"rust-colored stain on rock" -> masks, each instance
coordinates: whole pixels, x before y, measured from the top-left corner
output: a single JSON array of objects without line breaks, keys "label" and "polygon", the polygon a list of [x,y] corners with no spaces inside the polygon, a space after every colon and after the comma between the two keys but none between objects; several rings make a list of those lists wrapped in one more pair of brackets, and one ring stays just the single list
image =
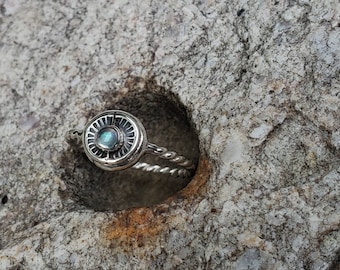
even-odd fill
[{"label": "rust-colored stain on rock", "polygon": [[195,198],[203,195],[205,184],[209,177],[210,171],[210,165],[207,159],[202,159],[200,161],[195,175],[191,182],[181,191],[161,204],[151,207],[147,207],[125,210],[117,214],[113,222],[106,227],[105,232],[105,237],[108,241],[118,239],[123,242],[128,243],[135,243],[141,246],[144,240],[152,238],[160,234],[160,232],[169,227],[174,216],[170,214],[170,207],[167,205],[176,201],[177,200],[182,202],[184,208],[195,202]]},{"label": "rust-colored stain on rock", "polygon": [[205,187],[204,189],[206,183],[209,178],[210,172],[210,164],[206,158],[201,158],[200,162],[199,163],[194,177],[186,187],[178,193],[178,195],[183,196],[188,199],[192,197],[200,196],[201,194],[202,196],[205,191]]},{"label": "rust-colored stain on rock", "polygon": [[126,240],[129,242],[134,241],[138,242],[146,237],[156,236],[161,230],[165,221],[165,217],[161,214],[157,213],[156,209],[150,208],[137,208],[123,211],[119,213],[113,223],[108,226],[106,230],[106,239],[111,240],[119,238],[122,240]]}]

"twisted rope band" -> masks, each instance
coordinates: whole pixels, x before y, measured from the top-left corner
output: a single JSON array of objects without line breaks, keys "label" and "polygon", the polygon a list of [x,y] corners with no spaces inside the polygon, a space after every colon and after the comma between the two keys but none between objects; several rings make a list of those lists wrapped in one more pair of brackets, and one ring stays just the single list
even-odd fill
[{"label": "twisted rope band", "polygon": [[190,171],[186,170],[187,169],[164,167],[162,167],[158,165],[153,165],[146,163],[139,162],[132,166],[134,167],[131,168],[138,169],[148,172],[160,173],[165,174],[169,174],[173,176],[186,177],[192,176],[191,175]]},{"label": "twisted rope band", "polygon": [[183,177],[187,177],[191,175],[195,167],[192,161],[183,156],[180,155],[174,151],[170,151],[166,148],[157,146],[156,144],[148,143],[146,152],[158,156],[158,157],[169,161],[183,168],[178,168],[162,167],[158,165],[152,165],[145,163],[139,163],[135,164],[134,168],[143,169],[141,170],[163,173],[168,173],[172,175],[175,175]]}]

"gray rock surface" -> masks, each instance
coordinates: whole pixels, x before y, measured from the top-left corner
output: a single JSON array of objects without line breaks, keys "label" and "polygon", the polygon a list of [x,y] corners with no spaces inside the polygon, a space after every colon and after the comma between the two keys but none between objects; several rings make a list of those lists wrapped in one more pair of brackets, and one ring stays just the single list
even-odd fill
[{"label": "gray rock surface", "polygon": [[[335,268],[339,259],[340,237],[339,185],[340,175],[339,159],[340,139],[340,29],[340,9],[338,1],[258,1],[216,1],[212,0],[192,1],[40,1],[0,0],[0,121],[1,125],[0,192],[0,269],[322,269]],[[165,95],[176,94],[187,110],[200,139],[201,160],[197,175],[181,193],[155,206],[118,211],[94,211],[67,195],[68,189],[61,160],[68,147],[63,136],[70,127],[82,128],[89,118],[89,110],[100,111],[106,107],[106,97],[120,91],[130,92],[127,81],[137,77],[147,82],[152,80],[165,90]]]}]

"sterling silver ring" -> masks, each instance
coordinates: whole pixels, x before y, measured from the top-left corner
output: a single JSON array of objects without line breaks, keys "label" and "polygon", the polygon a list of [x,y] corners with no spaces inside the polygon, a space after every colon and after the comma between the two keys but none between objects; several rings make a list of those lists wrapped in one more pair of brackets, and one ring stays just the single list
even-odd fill
[{"label": "sterling silver ring", "polygon": [[[146,131],[140,120],[131,114],[121,110],[109,110],[101,113],[92,118],[85,126],[83,130],[72,129],[67,132],[66,139],[69,144],[83,148],[83,149],[89,160],[102,169],[110,171],[117,171],[126,169],[131,167],[149,172],[168,174],[183,177],[188,177],[192,175],[195,169],[194,163],[190,160],[180,155],[175,152],[148,142]],[[152,154],[169,161],[176,166],[165,166],[153,165],[139,161],[144,154]]]}]

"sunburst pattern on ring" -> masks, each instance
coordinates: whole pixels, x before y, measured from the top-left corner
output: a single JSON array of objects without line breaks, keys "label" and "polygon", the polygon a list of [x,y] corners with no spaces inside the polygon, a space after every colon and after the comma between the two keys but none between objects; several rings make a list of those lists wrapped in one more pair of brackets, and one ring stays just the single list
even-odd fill
[{"label": "sunburst pattern on ring", "polygon": [[[85,138],[85,142],[87,145],[90,152],[98,158],[107,160],[112,159],[118,159],[123,157],[128,154],[133,147],[135,142],[136,137],[136,133],[135,126],[129,119],[122,115],[118,114],[113,114],[111,115],[104,115],[94,120],[89,126],[86,131]],[[104,141],[109,143],[112,147],[102,147],[101,142],[103,136],[100,135],[104,133]]]}]

